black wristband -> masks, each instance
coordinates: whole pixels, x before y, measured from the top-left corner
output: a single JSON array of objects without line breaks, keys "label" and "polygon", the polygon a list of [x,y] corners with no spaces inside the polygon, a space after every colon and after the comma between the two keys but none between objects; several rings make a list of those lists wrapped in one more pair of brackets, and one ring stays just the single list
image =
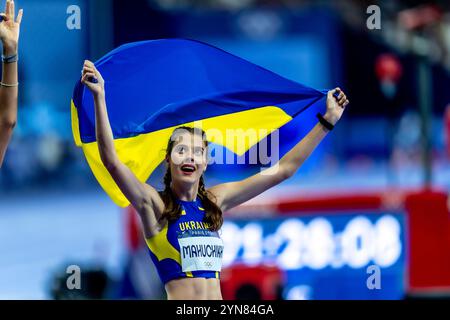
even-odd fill
[{"label": "black wristband", "polygon": [[333,130],[334,126],[335,125],[333,125],[326,120],[322,115],[323,114],[317,113],[317,115],[316,115],[319,121],[324,127],[330,131]]}]

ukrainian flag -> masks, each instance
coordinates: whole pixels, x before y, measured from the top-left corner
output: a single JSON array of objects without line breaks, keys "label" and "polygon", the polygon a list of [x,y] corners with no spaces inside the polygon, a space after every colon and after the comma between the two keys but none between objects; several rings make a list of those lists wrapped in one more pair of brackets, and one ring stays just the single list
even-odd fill
[{"label": "ukrainian flag", "polygon": [[[153,171],[164,159],[167,142],[173,129],[181,125],[196,126],[200,123],[203,130],[215,132],[207,138],[212,142],[224,146],[240,156],[270,133],[287,123],[303,111],[318,102],[323,103],[326,92],[318,91],[282,77],[268,70],[210,45],[196,41],[183,39],[163,39],[126,44],[112,51],[95,63],[97,68],[105,80],[106,101],[116,150],[120,160],[130,168],[141,182],[145,182]],[[76,145],[82,148],[89,165],[99,183],[116,204],[123,207],[130,205],[101,162],[95,135],[95,118],[92,94],[79,80],[75,87],[71,103],[72,129]],[[243,144],[225,139],[227,129],[241,130]],[[268,133],[259,136],[251,133],[255,131]]]}]

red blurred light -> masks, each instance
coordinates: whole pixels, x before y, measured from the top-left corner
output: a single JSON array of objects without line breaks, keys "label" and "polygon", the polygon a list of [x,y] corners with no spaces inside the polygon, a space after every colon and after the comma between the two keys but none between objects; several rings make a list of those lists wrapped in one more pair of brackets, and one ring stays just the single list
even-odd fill
[{"label": "red blurred light", "polygon": [[375,64],[375,71],[377,76],[380,81],[388,81],[392,82],[397,83],[401,77],[403,73],[403,69],[401,64],[398,58],[394,54],[386,53],[388,54],[383,54],[378,57]]}]

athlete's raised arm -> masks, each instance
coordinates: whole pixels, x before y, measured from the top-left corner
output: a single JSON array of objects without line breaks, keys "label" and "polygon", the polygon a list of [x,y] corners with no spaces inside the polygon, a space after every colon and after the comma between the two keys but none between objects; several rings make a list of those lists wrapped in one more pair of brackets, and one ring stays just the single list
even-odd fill
[{"label": "athlete's raised arm", "polygon": [[[329,132],[321,123],[318,123],[310,132],[287,153],[280,160],[277,164],[259,173],[240,181],[221,184],[208,189],[217,197],[217,205],[224,211],[239,205],[251,199],[295,174],[295,173]],[[345,94],[339,87],[328,92],[327,99],[327,110],[323,118],[332,125],[335,125],[342,115],[345,107],[349,102]],[[339,94],[337,98],[333,96],[336,92]]]},{"label": "athlete's raised arm", "polygon": [[17,120],[18,79],[18,73],[17,66],[18,56],[17,54],[21,20],[23,15],[23,9],[19,10],[17,17],[15,15],[14,1],[7,0],[6,3],[5,12],[0,14],[0,39],[2,43],[3,50],[2,63],[2,77],[0,85],[0,167],[2,166],[3,160]]},{"label": "athlete's raised arm", "polygon": [[[157,232],[157,222],[164,208],[164,205],[157,191],[149,185],[138,180],[134,173],[124,164],[119,159],[116,152],[113,139],[113,134],[108,117],[105,96],[104,80],[99,72],[91,61],[86,60],[84,63],[81,82],[86,85],[93,95],[94,99],[96,130],[96,136],[100,157],[104,165],[120,189],[141,216],[144,226],[146,237],[152,236],[154,232]],[[96,79],[96,81],[91,80]]]}]

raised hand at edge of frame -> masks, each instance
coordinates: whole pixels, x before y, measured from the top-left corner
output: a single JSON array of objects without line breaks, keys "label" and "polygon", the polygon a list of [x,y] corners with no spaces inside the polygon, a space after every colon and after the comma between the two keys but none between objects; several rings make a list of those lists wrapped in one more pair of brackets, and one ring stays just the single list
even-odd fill
[{"label": "raised hand at edge of frame", "polygon": [[5,54],[16,54],[18,45],[20,31],[20,27],[23,15],[23,9],[20,9],[16,18],[15,13],[15,6],[13,0],[6,0],[5,11],[6,12],[0,13],[0,39],[3,45],[3,50]]}]

